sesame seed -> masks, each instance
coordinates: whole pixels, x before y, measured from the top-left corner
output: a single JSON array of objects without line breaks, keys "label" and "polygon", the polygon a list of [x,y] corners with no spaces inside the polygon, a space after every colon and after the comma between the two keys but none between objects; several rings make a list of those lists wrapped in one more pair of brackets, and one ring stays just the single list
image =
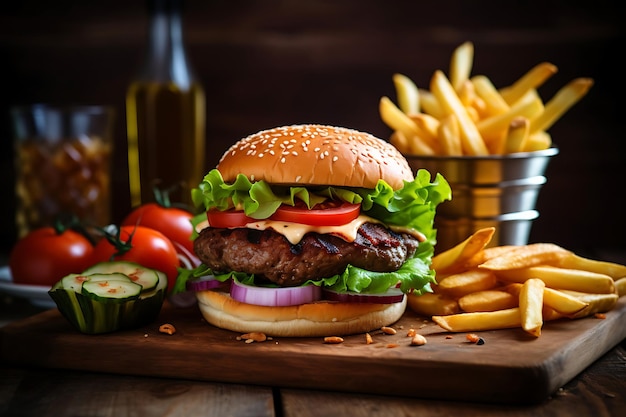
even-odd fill
[{"label": "sesame seed", "polygon": [[297,176],[295,180],[296,182],[300,182],[300,181],[302,177],[301,176]]},{"label": "sesame seed", "polygon": [[286,160],[283,156],[280,161],[281,163],[285,163],[286,161]]},{"label": "sesame seed", "polygon": [[339,158],[336,156],[335,155],[332,159],[333,162],[336,162]]}]

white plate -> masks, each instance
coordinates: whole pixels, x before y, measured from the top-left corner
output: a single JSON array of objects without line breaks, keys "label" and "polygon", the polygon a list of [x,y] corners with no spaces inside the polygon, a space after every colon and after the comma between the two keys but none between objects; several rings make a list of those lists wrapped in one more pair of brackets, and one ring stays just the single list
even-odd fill
[{"label": "white plate", "polygon": [[2,266],[0,269],[0,292],[6,293],[13,296],[28,299],[34,306],[45,309],[56,308],[56,305],[49,295],[48,292],[50,287],[46,286],[15,284],[13,282],[10,270],[8,266]]}]

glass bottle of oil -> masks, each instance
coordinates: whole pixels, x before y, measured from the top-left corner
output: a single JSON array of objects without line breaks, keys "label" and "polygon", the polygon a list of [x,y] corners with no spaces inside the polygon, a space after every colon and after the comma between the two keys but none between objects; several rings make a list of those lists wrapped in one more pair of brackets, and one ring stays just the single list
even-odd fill
[{"label": "glass bottle of oil", "polygon": [[153,193],[154,186],[177,190],[170,194],[171,200],[190,204],[190,189],[198,185],[205,173],[205,99],[204,90],[194,74],[185,50],[181,12],[181,0],[149,0],[150,15],[147,53],[143,68],[128,89],[126,98],[129,180],[132,207],[154,200]]}]

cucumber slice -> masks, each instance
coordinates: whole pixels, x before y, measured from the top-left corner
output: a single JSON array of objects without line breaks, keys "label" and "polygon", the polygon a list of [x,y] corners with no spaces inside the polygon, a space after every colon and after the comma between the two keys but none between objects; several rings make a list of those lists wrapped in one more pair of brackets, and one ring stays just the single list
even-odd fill
[{"label": "cucumber slice", "polygon": [[61,279],[60,284],[61,282],[61,288],[74,291],[78,293],[82,292],[82,286],[84,282],[88,280],[88,277],[84,274],[69,274]]},{"label": "cucumber slice", "polygon": [[142,290],[142,286],[133,281],[126,275],[119,273],[114,273],[110,274],[91,274],[88,278],[82,285],[82,289],[81,294],[89,297],[95,300],[105,302],[122,302],[138,298]]},{"label": "cucumber slice", "polygon": [[97,274],[120,273],[127,275],[132,281],[142,286],[142,292],[151,292],[156,288],[159,283],[158,271],[148,268],[142,266],[137,263],[124,261],[112,261],[110,262],[101,262],[89,268],[83,272],[83,275]]},{"label": "cucumber slice", "polygon": [[84,283],[91,280],[96,280],[100,281],[105,280],[117,280],[128,281],[131,279],[123,274],[117,273],[115,274],[70,274],[62,278],[60,282],[60,287],[65,289],[72,290],[78,293],[82,293],[82,288]]},{"label": "cucumber slice", "polygon": [[146,292],[142,292],[140,298],[144,299],[145,298],[149,298],[154,296],[161,291],[164,296],[167,290],[168,282],[167,275],[160,271],[155,270],[159,281],[155,288],[153,290]]}]

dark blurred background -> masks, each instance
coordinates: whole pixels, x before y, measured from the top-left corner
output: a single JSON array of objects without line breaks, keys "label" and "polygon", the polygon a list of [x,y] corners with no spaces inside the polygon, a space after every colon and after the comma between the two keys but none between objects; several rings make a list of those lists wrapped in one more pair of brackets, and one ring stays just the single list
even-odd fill
[{"label": "dark blurred background", "polygon": [[[626,160],[624,116],[624,15],[612,1],[575,2],[559,1],[441,1],[320,0],[187,0],[184,15],[185,39],[189,55],[207,94],[208,169],[214,165],[227,147],[242,136],[277,125],[309,122],[333,124],[364,130],[386,139],[391,132],[378,116],[378,101],[384,94],[396,100],[391,75],[401,71],[425,89],[436,68],[447,72],[452,51],[465,40],[475,43],[474,74],[486,74],[497,87],[505,87],[539,62],[550,61],[560,69],[539,91],[545,101],[575,77],[592,77],[596,82],[589,94],[549,130],[560,151],[547,170],[548,181],[538,200],[539,219],[534,223],[530,241],[553,242],[584,253],[623,253],[626,246],[623,201]],[[8,110],[12,105],[40,102],[68,104],[110,104],[117,109],[114,176],[114,222],[129,211],[125,148],[126,144],[124,102],[126,88],[139,66],[146,44],[147,20],[144,1],[22,0],[3,4],[0,20],[0,51],[3,85],[0,97],[0,254],[7,254],[14,242],[13,158]]]}]

